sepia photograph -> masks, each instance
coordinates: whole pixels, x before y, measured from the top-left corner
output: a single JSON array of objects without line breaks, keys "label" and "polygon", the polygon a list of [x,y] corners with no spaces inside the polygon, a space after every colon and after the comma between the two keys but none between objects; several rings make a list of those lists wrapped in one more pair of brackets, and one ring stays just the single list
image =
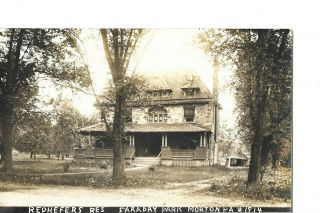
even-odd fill
[{"label": "sepia photograph", "polygon": [[[120,207],[116,212],[185,212],[181,207],[188,207],[187,212],[263,212],[262,207],[278,208],[279,212],[291,212],[292,200],[292,156],[293,42],[293,31],[289,29],[257,29],[199,28],[190,29],[114,28],[87,29],[83,28],[1,28],[0,33],[0,200],[0,207],[29,207],[28,212],[56,212],[51,206],[59,206],[58,212],[81,212],[82,206],[95,206],[94,212],[104,212],[103,207]],[[241,208],[231,210],[231,206]]]}]

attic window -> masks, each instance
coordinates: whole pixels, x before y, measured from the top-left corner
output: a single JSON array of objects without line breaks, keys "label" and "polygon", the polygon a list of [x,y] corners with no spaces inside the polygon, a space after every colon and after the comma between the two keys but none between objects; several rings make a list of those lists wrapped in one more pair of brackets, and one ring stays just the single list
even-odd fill
[{"label": "attic window", "polygon": [[184,95],[189,97],[190,96],[196,96],[199,92],[199,88],[182,88],[183,92]]},{"label": "attic window", "polygon": [[172,90],[168,89],[164,89],[162,90],[152,90],[148,91],[148,94],[154,97],[168,97],[172,92]]}]

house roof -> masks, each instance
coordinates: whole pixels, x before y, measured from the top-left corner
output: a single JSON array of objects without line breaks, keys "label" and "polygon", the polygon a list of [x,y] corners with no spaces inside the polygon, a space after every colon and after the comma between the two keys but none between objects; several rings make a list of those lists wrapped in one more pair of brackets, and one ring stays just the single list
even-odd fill
[{"label": "house roof", "polygon": [[[211,93],[210,92],[206,86],[202,81],[198,75],[192,72],[188,71],[189,72],[183,71],[180,71],[176,72],[172,72],[169,74],[165,74],[157,76],[146,76],[150,88],[155,89],[170,89],[172,90],[172,94],[170,96],[166,97],[159,97],[162,99],[186,99],[203,98],[207,98],[211,97]],[[184,88],[199,88],[199,92],[196,96],[190,97],[188,97],[184,96],[182,90]],[[159,99],[157,96],[155,99]]]},{"label": "house roof", "polygon": [[[209,90],[200,78],[198,74],[190,71],[173,71],[170,73],[160,73],[157,76],[144,74],[148,87],[149,91],[158,90],[171,90],[170,95],[164,96],[156,96],[158,97],[151,96],[147,98],[143,105],[152,105],[156,104],[167,105],[184,104],[188,104],[207,103],[213,101],[212,95]],[[193,96],[185,96],[183,90],[188,88],[192,88],[197,89],[198,93]],[[142,105],[141,101],[129,101],[127,104],[130,106],[140,106]],[[103,105],[109,106],[114,104],[106,100]],[[213,103],[221,109],[221,105],[216,101]]]},{"label": "house roof", "polygon": [[80,129],[79,132],[79,133],[84,135],[93,134],[106,132],[107,129],[105,123],[101,123],[103,122],[99,123],[86,127]]},{"label": "house roof", "polygon": [[[183,123],[176,123],[172,124],[162,123],[157,123],[137,124],[133,124],[131,123],[126,125],[124,131],[127,132],[180,132],[209,132],[210,130],[197,126],[193,124]],[[106,132],[106,128],[105,123],[99,123],[79,129],[79,133],[84,135],[95,134],[100,134]]]}]

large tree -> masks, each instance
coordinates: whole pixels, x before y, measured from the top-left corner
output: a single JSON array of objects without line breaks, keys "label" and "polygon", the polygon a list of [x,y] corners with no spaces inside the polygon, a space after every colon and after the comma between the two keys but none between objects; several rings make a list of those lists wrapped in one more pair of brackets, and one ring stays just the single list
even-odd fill
[{"label": "large tree", "polygon": [[127,98],[126,86],[128,79],[128,68],[132,60],[132,56],[135,51],[138,44],[142,36],[143,32],[141,29],[100,29],[106,60],[108,63],[112,77],[113,82],[115,91],[115,99],[114,110],[115,108],[114,116],[112,133],[114,158],[113,161],[113,181],[118,182],[125,178],[124,166],[123,145],[123,131],[124,117],[123,115]]},{"label": "large tree", "polygon": [[[83,86],[88,84],[88,79],[82,64],[78,62],[77,45],[75,37],[77,37],[79,30],[67,29],[1,29],[0,34],[0,124],[2,132],[4,148],[4,164],[2,168],[4,171],[9,172],[12,170],[12,140],[13,128],[19,120],[31,110],[27,107],[25,109],[25,101],[29,101],[34,95],[26,96],[24,93],[32,88],[37,88],[38,83],[40,78],[49,77],[55,81],[66,82]],[[20,98],[25,97],[25,100]]]},{"label": "large tree", "polygon": [[235,92],[238,116],[238,126],[243,140],[250,141],[251,145],[251,157],[248,178],[248,183],[255,183],[261,181],[263,172],[270,152],[273,151],[273,157],[274,167],[278,164],[280,154],[288,153],[288,147],[290,147],[291,136],[292,104],[292,33],[288,30],[254,29],[252,30],[209,30],[200,35],[200,39],[203,44],[206,51],[223,63],[233,65],[235,71],[235,75],[232,84],[235,89]]}]

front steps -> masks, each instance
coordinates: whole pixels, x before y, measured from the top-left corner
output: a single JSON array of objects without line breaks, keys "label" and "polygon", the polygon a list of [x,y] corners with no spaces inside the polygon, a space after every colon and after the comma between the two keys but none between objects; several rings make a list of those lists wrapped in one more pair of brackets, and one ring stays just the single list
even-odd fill
[{"label": "front steps", "polygon": [[156,157],[135,157],[134,162],[133,160],[133,165],[138,166],[142,166],[147,167],[151,166],[160,165],[160,158]]}]

